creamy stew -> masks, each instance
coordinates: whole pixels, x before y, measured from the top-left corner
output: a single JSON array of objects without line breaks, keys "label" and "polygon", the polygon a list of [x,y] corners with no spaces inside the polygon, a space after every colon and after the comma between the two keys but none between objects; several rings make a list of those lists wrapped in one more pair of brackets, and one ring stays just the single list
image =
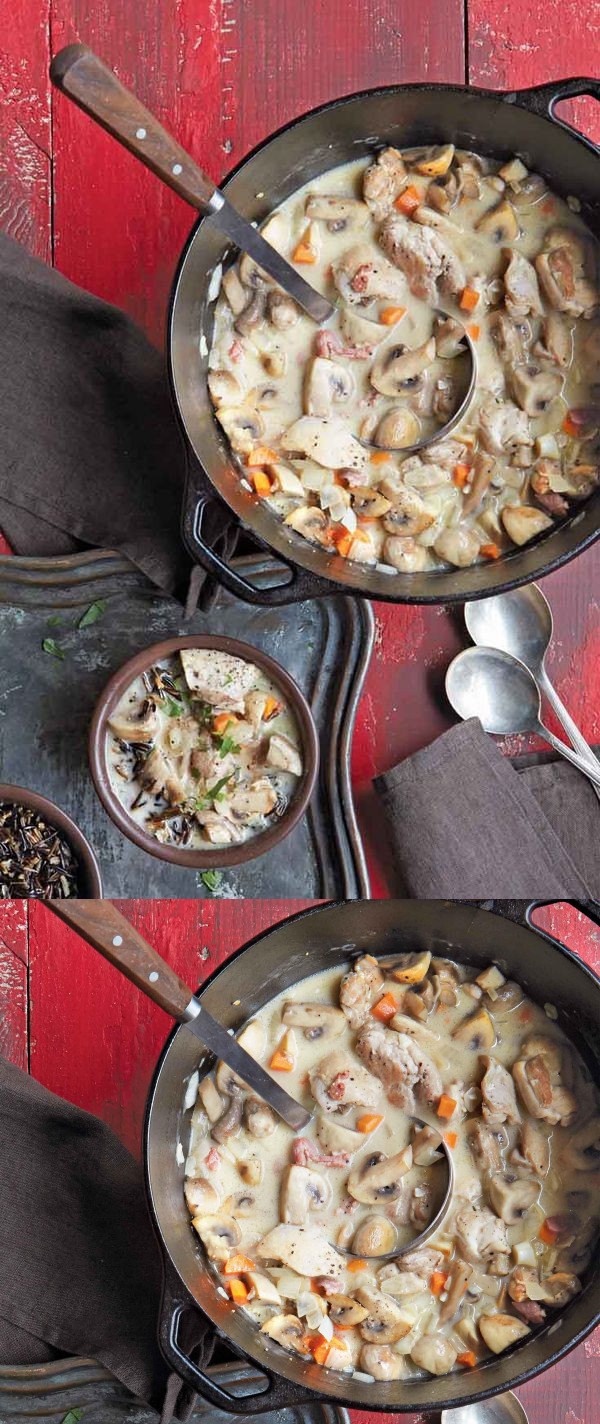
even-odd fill
[{"label": "creamy stew", "polygon": [[[555,1008],[535,1004],[493,964],[480,973],[422,952],[385,961],[365,956],[348,968],[313,975],[269,1002],[238,1034],[243,1046],[315,1114],[305,1134],[297,1137],[224,1066],[187,1086],[186,1105],[193,1108],[184,1190],[193,1225],[225,1292],[271,1340],[326,1367],[373,1381],[473,1368],[485,1357],[516,1345],[577,1294],[597,1236],[596,1205],[600,1166],[599,1098],[583,1062],[557,1025]],[[441,1132],[452,1155],[457,1179],[452,1203],[427,1243],[411,1249],[411,1242],[435,1216],[446,1188],[436,1147]],[[414,1119],[431,1124],[430,1139]]]},{"label": "creamy stew", "polygon": [[254,837],[283,815],[293,797],[303,770],[299,729],[280,689],[257,665],[220,651],[201,649],[186,649],[148,669],[128,688],[108,723],[107,754],[112,786],[130,816],[161,843],[194,849],[233,845]]},{"label": "creamy stew", "polygon": [[[382,150],[376,157],[335,168],[289,197],[264,225],[264,236],[339,307],[331,325],[321,331],[246,255],[224,274],[217,304],[208,382],[217,417],[239,461],[241,478],[294,532],[330,551],[394,574],[492,559],[550,529],[591,493],[598,483],[599,367],[598,246],[579,216],[577,199],[565,203],[516,157],[502,164],[448,145],[434,150]],[[478,389],[465,417],[453,434],[412,455],[401,452],[445,424],[460,405],[468,383],[463,326],[467,326],[478,354]],[[392,451],[367,449],[364,439]]]}]

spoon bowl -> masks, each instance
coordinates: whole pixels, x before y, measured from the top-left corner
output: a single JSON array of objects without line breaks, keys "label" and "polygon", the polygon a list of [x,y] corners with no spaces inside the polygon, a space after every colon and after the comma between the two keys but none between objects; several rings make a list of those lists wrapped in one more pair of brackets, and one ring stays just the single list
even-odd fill
[{"label": "spoon bowl", "polygon": [[[403,1244],[386,1253],[371,1255],[363,1251],[359,1252],[331,1243],[339,1253],[355,1259],[368,1260],[375,1260],[379,1263],[396,1260],[409,1252],[420,1248],[440,1229],[452,1202],[455,1185],[455,1170],[451,1152],[441,1133],[434,1129],[440,1141],[435,1144],[435,1151],[441,1150],[445,1160],[447,1180],[443,1198],[435,1215],[422,1231]],[[430,1124],[420,1119],[413,1119],[413,1125],[419,1129],[430,1128]]]},{"label": "spoon bowl", "polygon": [[441,1424],[528,1424],[528,1417],[522,1404],[511,1390],[487,1400],[455,1408],[443,1409],[441,1413]]}]

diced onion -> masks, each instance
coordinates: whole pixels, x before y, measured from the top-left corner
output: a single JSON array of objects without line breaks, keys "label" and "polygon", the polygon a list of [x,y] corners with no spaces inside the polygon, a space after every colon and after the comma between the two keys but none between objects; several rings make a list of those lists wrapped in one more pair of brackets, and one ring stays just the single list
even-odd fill
[{"label": "diced onion", "polygon": [[194,1105],[197,1097],[199,1081],[199,1074],[196,1070],[191,1075],[186,1088],[183,1105],[184,1111],[191,1109]]},{"label": "diced onion", "polygon": [[324,1315],[321,1320],[318,1326],[318,1333],[327,1341],[333,1340],[334,1329],[332,1321],[328,1315]]}]

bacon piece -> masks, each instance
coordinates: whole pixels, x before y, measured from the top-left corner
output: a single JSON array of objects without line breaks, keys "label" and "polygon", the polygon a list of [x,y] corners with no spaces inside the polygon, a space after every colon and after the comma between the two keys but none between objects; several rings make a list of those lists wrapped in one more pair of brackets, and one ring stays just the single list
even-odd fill
[{"label": "bacon piece", "polygon": [[535,1301],[526,1300],[519,1302],[511,1301],[512,1309],[527,1322],[536,1325],[542,1324],[545,1320],[546,1316],[545,1312],[539,1303]]},{"label": "bacon piece", "polygon": [[350,1154],[344,1152],[328,1153],[322,1152],[318,1145],[306,1138],[296,1138],[292,1146],[292,1159],[295,1164],[306,1167],[310,1161],[324,1166],[334,1168],[340,1168],[348,1166],[350,1161]]},{"label": "bacon piece", "polygon": [[207,1168],[212,1171],[217,1170],[221,1164],[221,1156],[215,1147],[211,1147],[205,1159],[205,1163]]},{"label": "bacon piece", "polygon": [[241,342],[236,339],[233,342],[228,352],[229,358],[234,362],[238,362],[241,358],[243,354],[243,347]]},{"label": "bacon piece", "polygon": [[327,359],[340,356],[350,360],[362,360],[369,359],[373,354],[375,347],[366,344],[362,346],[352,347],[344,347],[337,333],[327,330],[317,332],[315,346],[317,355]]}]

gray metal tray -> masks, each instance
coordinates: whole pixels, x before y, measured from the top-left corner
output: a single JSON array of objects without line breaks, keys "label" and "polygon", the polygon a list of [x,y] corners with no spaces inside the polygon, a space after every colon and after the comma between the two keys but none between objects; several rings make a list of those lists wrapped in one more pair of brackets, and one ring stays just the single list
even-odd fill
[{"label": "gray metal tray", "polygon": [[[120,834],[97,799],[88,769],[86,739],[93,708],[109,676],[139,649],[172,635],[201,631],[237,637],[266,650],[287,668],[308,697],[320,733],[322,774],[308,814],[280,846],[249,864],[224,871],[216,894],[252,898],[369,897],[369,878],[354,809],[350,776],[350,750],[356,710],[373,647],[374,619],[369,603],[339,595],[268,610],[243,603],[220,590],[208,612],[196,612],[189,621],[174,600],[159,595],[128,561],[110,552],[95,551],[54,560],[0,556],[0,779],[40,791],[60,805],[80,825],[99,857],[105,896],[116,898],[197,898],[207,894],[200,872],[169,864],[147,854]],[[245,574],[264,586],[278,579],[280,567],[269,557],[253,555],[235,561]],[[76,627],[82,610],[99,598],[107,601],[103,618],[83,630]],[[66,654],[62,662],[42,651],[43,639],[57,640]]]},{"label": "gray metal tray", "polygon": [[[0,1364],[0,1424],[18,1420],[39,1424],[60,1424],[70,1410],[83,1409],[82,1424],[157,1424],[159,1417],[155,1411],[135,1398],[102,1366],[91,1360],[70,1358],[43,1365],[6,1367]],[[258,1416],[263,1424],[349,1424],[349,1414],[343,1408],[316,1401],[302,1406],[284,1408]],[[235,1362],[209,1367],[208,1373],[234,1395],[255,1392],[260,1376],[249,1366]],[[231,1416],[199,1400],[191,1416],[192,1424],[225,1424],[235,1418],[241,1424],[257,1417],[240,1414]]]}]

